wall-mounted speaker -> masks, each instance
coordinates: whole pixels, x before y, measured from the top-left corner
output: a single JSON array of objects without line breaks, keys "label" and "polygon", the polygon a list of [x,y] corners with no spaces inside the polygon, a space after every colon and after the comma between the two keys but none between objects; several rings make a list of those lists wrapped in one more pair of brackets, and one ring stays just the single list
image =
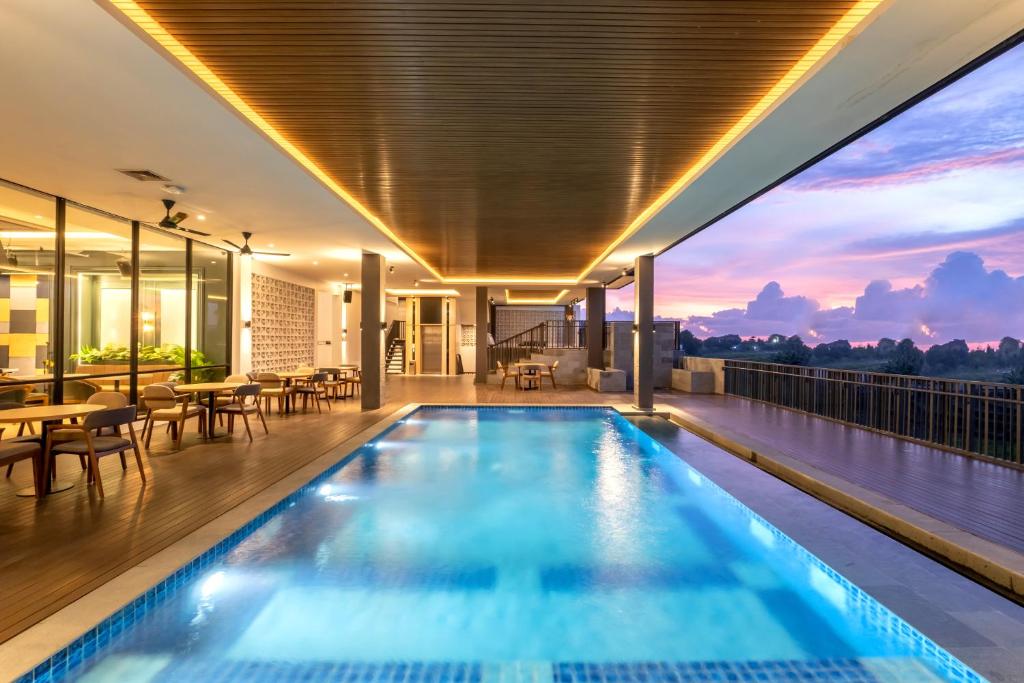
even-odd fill
[{"label": "wall-mounted speaker", "polygon": [[132,273],[132,265],[130,261],[122,259],[119,259],[116,264],[120,274],[123,277],[131,277]]},{"label": "wall-mounted speaker", "polygon": [[353,294],[351,290],[345,290],[343,294],[343,303],[352,303]]}]

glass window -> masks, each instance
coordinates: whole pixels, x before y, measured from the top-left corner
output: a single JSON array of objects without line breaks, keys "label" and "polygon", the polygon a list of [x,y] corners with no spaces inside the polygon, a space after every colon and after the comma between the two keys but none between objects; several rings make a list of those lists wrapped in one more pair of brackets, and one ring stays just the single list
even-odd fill
[{"label": "glass window", "polygon": [[68,203],[66,214],[65,241],[66,274],[65,281],[65,312],[64,347],[66,354],[64,393],[65,402],[83,401],[98,390],[130,392],[131,286],[131,223],[91,209]]},{"label": "glass window", "polygon": [[230,288],[228,273],[229,252],[194,241],[192,249],[192,283],[195,305],[192,312],[193,319],[192,348],[193,382],[223,380],[228,359],[229,302]]},{"label": "glass window", "polygon": [[[139,353],[139,388],[156,381],[183,380],[185,366],[184,349],[187,332],[185,276],[186,254],[186,240],[144,227],[140,230]],[[194,289],[191,303],[195,311]]]},{"label": "glass window", "polygon": [[52,374],[55,344],[54,333],[55,327],[50,315],[54,273],[55,225],[55,199],[49,196],[29,191],[0,181],[0,403],[46,404],[52,399]]}]

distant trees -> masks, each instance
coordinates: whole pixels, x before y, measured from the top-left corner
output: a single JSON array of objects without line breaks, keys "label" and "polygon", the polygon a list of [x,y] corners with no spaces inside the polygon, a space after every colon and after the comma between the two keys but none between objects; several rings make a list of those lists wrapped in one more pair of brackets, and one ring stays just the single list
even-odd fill
[{"label": "distant trees", "polygon": [[925,354],[917,348],[911,339],[905,338],[897,344],[884,368],[884,372],[905,375],[919,375],[925,361]]},{"label": "distant trees", "polygon": [[1015,383],[1024,384],[1024,346],[1019,339],[1008,336],[987,348],[971,350],[965,340],[957,339],[922,350],[909,337],[898,342],[890,338],[882,338],[875,344],[854,344],[844,339],[815,345],[812,351],[799,336],[773,334],[763,338],[751,337],[745,339],[733,334],[712,337],[702,340],[687,330],[679,334],[681,348],[688,355],[699,355],[831,368],[844,368],[905,375],[919,375]]},{"label": "distant trees", "polygon": [[773,357],[774,362],[791,365],[807,365],[811,358],[812,352],[810,348],[803,343],[801,337],[794,335],[787,338],[778,345],[779,349]]},{"label": "distant trees", "polygon": [[689,356],[695,356],[700,354],[703,344],[702,340],[698,339],[693,333],[688,330],[683,330],[680,334],[680,346],[684,353]]},{"label": "distant trees", "polygon": [[970,351],[965,341],[958,339],[944,344],[937,344],[930,347],[924,354],[925,364],[931,374],[942,374],[956,367],[968,364]]},{"label": "distant trees", "polygon": [[853,351],[853,348],[849,341],[841,339],[828,343],[821,343],[814,347],[812,355],[812,362],[828,363],[842,360],[851,356]]},{"label": "distant trees", "polygon": [[731,334],[715,337],[710,337],[704,340],[703,345],[703,350],[709,352],[719,352],[732,350],[741,344],[743,340],[739,335]]}]

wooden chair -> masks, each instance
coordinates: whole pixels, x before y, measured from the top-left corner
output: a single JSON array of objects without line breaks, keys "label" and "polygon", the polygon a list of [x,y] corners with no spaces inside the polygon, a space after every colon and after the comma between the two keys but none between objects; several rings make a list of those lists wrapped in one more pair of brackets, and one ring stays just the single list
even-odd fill
[{"label": "wooden chair", "polygon": [[168,423],[171,429],[171,435],[175,442],[175,448],[180,450],[186,420],[198,416],[199,432],[204,434],[206,427],[206,410],[202,405],[196,404],[191,405],[188,397],[179,403],[178,398],[172,388],[162,385],[152,384],[146,386],[143,393],[143,399],[148,410],[143,429],[146,448],[149,448],[155,423],[159,421]]},{"label": "wooden chair", "polygon": [[327,374],[327,379],[325,385],[332,398],[337,399],[339,395],[343,390],[345,385],[342,375],[342,370],[339,368],[319,368],[318,372]]},{"label": "wooden chair", "polygon": [[44,492],[42,488],[43,480],[40,475],[40,469],[42,450],[39,443],[35,441],[17,441],[9,440],[0,443],[0,466],[7,465],[7,472],[9,477],[14,464],[22,460],[31,459],[33,464],[33,478],[37,497],[41,497]]},{"label": "wooden chair", "polygon": [[217,412],[228,415],[228,433],[233,433],[235,415],[241,415],[250,443],[253,439],[248,419],[248,414],[256,413],[264,427],[265,433],[269,435],[269,430],[262,410],[260,406],[260,394],[261,388],[259,384],[246,384],[236,388],[233,392],[232,403],[217,408]]},{"label": "wooden chair", "polygon": [[307,409],[309,397],[312,397],[315,402],[318,414],[322,412],[320,404],[321,397],[325,401],[329,410],[331,409],[326,382],[328,377],[327,373],[317,372],[312,375],[308,381],[296,387],[296,398],[302,395],[303,405],[303,412]]},{"label": "wooden chair", "polygon": [[[17,436],[4,443],[12,443],[20,441],[32,441],[41,442],[40,438],[34,437],[35,433],[31,422],[24,422],[19,425]],[[23,403],[14,401],[0,401],[0,411],[25,407]],[[8,478],[12,477],[13,467],[16,460],[7,461],[6,476]],[[26,429],[28,430],[30,438],[22,438]],[[27,389],[24,393],[26,397],[28,393]]]},{"label": "wooden chair", "polygon": [[[128,406],[128,398],[119,392],[106,392],[100,391],[90,395],[84,403],[92,405],[101,405],[108,409],[122,408]],[[66,429],[59,429],[59,425],[54,427],[49,434],[51,444],[62,443],[80,438],[80,430],[76,427],[72,426]],[[85,454],[81,454],[79,458],[82,470],[87,469],[87,462]],[[111,435],[121,436],[119,427],[114,427]],[[122,468],[127,467],[122,453]],[[54,463],[52,469],[55,475],[56,468]],[[102,430],[96,434],[102,436]],[[76,419],[72,419],[73,424]]]},{"label": "wooden chair", "polygon": [[86,403],[90,397],[100,391],[99,385],[93,382],[85,380],[71,380],[64,383],[64,395],[63,402],[67,404],[73,404]]},{"label": "wooden chair", "polygon": [[541,369],[539,373],[540,377],[540,382],[542,382],[544,377],[549,378],[553,387],[551,388],[558,389],[555,380],[555,372],[560,362],[556,359],[553,364],[546,370]]},{"label": "wooden chair", "polygon": [[346,390],[346,395],[350,396],[354,398],[357,393],[361,392],[361,370],[357,368],[351,370],[351,374],[343,378],[343,380]]},{"label": "wooden chair", "polygon": [[[98,458],[116,453],[121,456],[122,469],[127,469],[124,453],[129,449],[133,450],[142,481],[145,485],[146,479],[139,446],[133,423],[137,417],[137,409],[134,405],[121,408],[103,410],[88,414],[81,425],[50,425],[47,429],[46,444],[43,450],[43,475],[40,482],[45,483],[50,475],[50,462],[58,454],[64,453],[78,455],[86,455],[88,459],[88,483],[95,483],[100,497],[105,497],[98,465]],[[76,439],[57,444],[52,443],[50,432],[77,429],[82,435]],[[130,437],[93,435],[93,430],[98,434],[103,428],[110,427],[119,432],[122,426],[126,426]]]},{"label": "wooden chair", "polygon": [[501,384],[500,389],[503,390],[506,382],[509,378],[513,378],[516,388],[520,388],[520,374],[519,370],[514,368],[510,369],[504,367],[502,363],[498,360],[497,365],[497,371],[501,376]]},{"label": "wooden chair", "polygon": [[279,415],[284,415],[288,395],[295,393],[295,386],[285,386],[284,382],[277,373],[261,372],[256,374],[256,381],[261,388],[260,396],[264,398],[265,403],[266,413],[270,413],[270,402],[271,398],[277,398]]}]

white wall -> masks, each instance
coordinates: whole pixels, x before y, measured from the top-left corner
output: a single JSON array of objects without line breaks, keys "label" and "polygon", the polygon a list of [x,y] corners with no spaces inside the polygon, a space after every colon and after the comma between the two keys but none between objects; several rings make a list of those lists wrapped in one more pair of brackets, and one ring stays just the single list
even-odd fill
[{"label": "white wall", "polygon": [[[326,366],[336,365],[341,362],[358,363],[358,292],[355,293],[354,303],[346,306],[350,313],[354,307],[356,313],[355,360],[342,361],[341,295],[330,282],[301,277],[261,260],[251,259],[251,274],[258,274],[315,289],[315,306],[314,319],[316,364]],[[243,327],[243,313],[248,311],[251,319],[251,301],[247,304],[242,300],[247,294],[251,299],[251,288],[242,285],[242,259],[236,255],[233,268],[234,278],[233,286],[234,298],[231,360],[234,373],[251,371],[251,331]],[[348,340],[352,342],[353,336],[350,321]],[[323,344],[328,339],[331,343]],[[352,343],[347,346],[352,350]]]}]

